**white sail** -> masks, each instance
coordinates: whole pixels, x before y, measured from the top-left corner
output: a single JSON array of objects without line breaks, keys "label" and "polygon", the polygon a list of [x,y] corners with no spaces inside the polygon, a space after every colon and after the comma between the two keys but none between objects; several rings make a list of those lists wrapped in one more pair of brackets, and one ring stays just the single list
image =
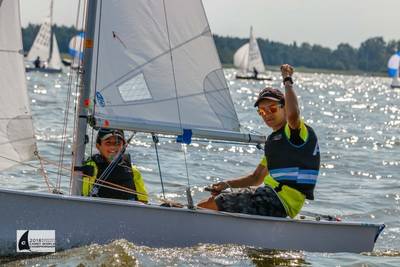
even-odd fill
[{"label": "white sail", "polygon": [[100,1],[97,18],[101,17],[101,21],[97,23],[95,42],[93,58],[99,61],[92,66],[92,90],[96,90],[96,101],[95,116],[100,125],[104,123],[110,127],[133,128],[145,125],[153,127],[156,132],[168,132],[175,133],[173,129],[206,129],[212,131],[239,131],[239,121],[230,95],[203,7],[201,0],[168,0],[161,2],[157,0],[130,0],[110,1]]},{"label": "white sail", "polygon": [[52,29],[52,7],[53,3],[51,0],[50,16],[46,18],[44,22],[41,26],[37,35],[36,36],[31,48],[28,53],[27,60],[33,62],[39,57],[42,65],[50,69],[61,69],[61,59],[57,42],[56,38],[54,33],[51,41]]},{"label": "white sail", "polygon": [[27,58],[28,61],[32,61],[36,60],[37,57],[40,57],[40,60],[44,62],[48,62],[50,55],[50,43],[51,29],[50,18],[46,18],[46,21],[42,24],[38,33],[36,36],[31,48],[28,53]]},{"label": "white sail", "polygon": [[265,72],[265,68],[260,50],[256,39],[253,34],[253,30],[251,26],[250,31],[250,35],[249,42],[240,47],[235,53],[233,58],[234,66],[240,69],[242,73],[250,72],[253,73],[255,68],[259,74]]},{"label": "white sail", "polygon": [[248,63],[249,57],[248,58],[249,52],[249,43],[246,43],[237,50],[234,55],[234,61],[233,59],[234,66],[238,68],[243,72],[247,72],[248,67]]},{"label": "white sail", "polygon": [[0,36],[5,37],[0,39],[0,89],[3,96],[0,100],[0,170],[8,168],[21,162],[32,158],[36,149],[32,120],[25,78],[22,44],[20,16],[19,11],[19,1],[11,0],[0,0]]},{"label": "white sail", "polygon": [[69,43],[69,53],[73,59],[72,66],[74,68],[75,68],[81,65],[83,58],[83,48],[84,36],[84,32],[82,32],[76,35],[77,36],[72,37]]},{"label": "white sail", "polygon": [[248,68],[247,70],[251,72],[255,69],[260,73],[265,72],[265,68],[259,47],[256,39],[253,34],[253,30],[251,26],[250,32],[249,47],[249,51]]},{"label": "white sail", "polygon": [[57,41],[55,34],[53,34],[53,43],[51,56],[50,60],[48,64],[48,68],[55,69],[61,69],[62,62]]}]

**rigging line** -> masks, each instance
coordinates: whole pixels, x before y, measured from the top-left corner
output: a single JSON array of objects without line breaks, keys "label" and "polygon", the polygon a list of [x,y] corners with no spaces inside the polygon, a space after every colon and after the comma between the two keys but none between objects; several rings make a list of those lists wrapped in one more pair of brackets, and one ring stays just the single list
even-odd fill
[{"label": "rigging line", "polygon": [[[40,169],[42,173],[42,175],[44,179],[48,189],[49,193],[53,192],[52,191],[50,186],[50,182],[47,174],[46,174],[43,162],[38,152],[36,151],[35,150],[35,154],[38,158],[40,163],[41,168]],[[54,190],[54,186],[52,186],[53,188]]]},{"label": "rigging line", "polygon": [[[0,155],[0,159],[1,158],[20,164],[19,165],[30,167],[34,169],[41,169],[39,168],[41,167],[37,166],[27,163],[13,159],[3,156]],[[46,170],[46,172],[54,174],[57,174],[57,172],[53,171]],[[64,174],[64,176],[68,176],[66,175]],[[47,160],[42,159],[45,161]]]},{"label": "rigging line", "polygon": [[163,182],[161,169],[157,145],[159,141],[157,136],[153,133],[152,132],[152,136],[156,153],[158,167],[160,179],[161,184],[162,188],[163,197],[165,200],[165,195],[164,184]]},{"label": "rigging line", "polygon": [[57,176],[57,189],[59,190],[61,186],[61,173],[64,160],[65,149],[67,140],[67,131],[69,116],[69,110],[71,105],[72,85],[72,75],[70,75],[68,84],[67,98],[65,106],[65,112],[63,124],[63,128],[61,138],[62,138],[60,151],[59,156],[59,164],[58,169],[59,173]]},{"label": "rigging line", "polygon": [[32,116],[30,115],[22,115],[16,118],[14,117],[1,117],[0,120],[16,120],[14,121],[21,120],[31,120],[32,118]]},{"label": "rigging line", "polygon": [[[96,56],[96,67],[95,71],[94,88],[94,92],[93,114],[96,114],[96,93],[98,92],[97,88],[98,74],[99,58],[100,50],[100,44],[101,30],[102,4],[102,0],[100,0],[99,14],[98,31],[97,41]],[[93,53],[94,51],[94,45],[93,47]],[[91,88],[87,89],[90,90],[90,89]],[[92,62],[93,64],[93,59]]]},{"label": "rigging line", "polygon": [[33,140],[34,143],[36,141],[35,136],[29,136],[27,137],[22,138],[11,140],[10,140],[0,143],[0,147],[2,145],[11,144],[23,141],[32,140]]},{"label": "rigging line", "polygon": [[[100,177],[95,180],[103,181],[106,181],[111,173],[121,160],[125,152],[127,147],[132,139],[135,133],[133,133],[129,139],[126,142],[115,158],[113,160],[107,167],[100,176]],[[91,194],[93,193],[94,189],[94,187],[93,187],[90,193]]]},{"label": "rigging line", "polygon": [[[174,59],[172,53],[171,39],[170,36],[168,23],[166,5],[165,0],[163,0],[164,13],[165,17],[166,27],[168,38],[170,52],[170,56],[172,69],[172,73],[174,82],[174,86],[178,111],[178,116],[181,130],[183,131],[181,115],[180,107],[179,103],[177,87],[175,71],[174,63]],[[184,157],[185,166],[187,178],[187,184],[188,186],[186,190],[187,199],[189,208],[193,208],[193,203],[192,198],[190,192],[190,185],[189,174],[186,157],[186,153],[185,151],[186,147],[182,142],[181,146],[183,151]]]},{"label": "rigging line", "polygon": [[0,49],[0,52],[12,53],[16,53],[20,54],[21,52],[21,50],[12,50],[4,49]]},{"label": "rigging line", "polygon": [[[72,63],[70,66],[70,71],[71,73],[75,73],[76,77],[75,84],[75,95],[78,95],[80,89],[82,85],[82,82],[80,70],[81,66],[80,65],[81,61],[80,56],[77,63],[78,67],[76,71],[73,71],[72,66],[72,64],[76,63],[75,60],[75,56]],[[77,114],[78,106],[77,101],[74,106],[74,108],[73,129],[74,137],[77,130]],[[71,163],[69,187],[71,191],[73,181],[72,176],[75,165],[75,160],[72,160]],[[76,30],[77,28],[78,30],[81,5],[81,0],[79,0],[77,10],[77,14],[75,24]],[[79,48],[79,51],[81,51],[83,42],[82,37],[81,40]],[[86,6],[84,2],[83,7],[83,14],[85,14]],[[84,20],[82,17],[82,21],[81,28],[83,29]],[[74,40],[74,47],[76,47],[76,37]],[[70,80],[71,84],[72,87],[72,76]]]},{"label": "rigging line", "polygon": [[[114,183],[102,180],[101,183],[95,182],[99,179],[95,179],[97,180],[92,183],[91,184],[98,187],[103,187],[127,193],[130,193],[136,195],[149,196],[149,194],[143,193]],[[84,182],[84,180],[79,178],[80,181]],[[90,176],[85,176],[84,174],[84,177],[89,177],[90,179]]]}]

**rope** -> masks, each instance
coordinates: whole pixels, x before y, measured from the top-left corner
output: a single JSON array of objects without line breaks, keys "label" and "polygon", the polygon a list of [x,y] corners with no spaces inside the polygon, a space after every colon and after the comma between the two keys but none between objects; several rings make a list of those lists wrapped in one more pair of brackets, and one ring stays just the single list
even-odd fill
[{"label": "rope", "polygon": [[[63,123],[62,138],[61,146],[60,150],[59,159],[58,171],[57,180],[57,190],[60,190],[61,184],[61,174],[63,167],[65,151],[65,149],[67,141],[67,130],[69,118],[69,110],[71,106],[72,86],[73,75],[70,75],[68,81],[68,85],[67,98],[65,108],[65,114]],[[81,1],[79,0],[78,5],[76,20],[75,24],[76,28],[78,28],[79,20],[79,12],[81,5]],[[74,115],[73,126],[73,132],[75,131],[76,127],[76,116],[75,117]],[[76,75],[76,84],[79,84],[80,75]],[[78,87],[77,85],[75,88],[75,93],[77,93]],[[74,47],[76,47],[76,38],[74,42]],[[72,182],[70,179],[70,186]],[[75,115],[76,115],[76,108],[75,110]],[[72,163],[72,168],[74,167]],[[72,69],[71,67],[70,70]]]},{"label": "rope", "polygon": [[53,187],[54,190],[54,186],[52,184],[50,187],[50,182],[47,175],[45,171],[43,162],[38,152],[36,150],[34,153],[37,157],[39,160],[41,168],[40,169],[42,173],[42,175],[44,179],[48,189],[49,193],[53,192],[52,191],[51,187]]},{"label": "rope", "polygon": [[[111,189],[122,192],[145,196],[149,197],[149,195],[145,193],[142,193],[132,189],[107,181],[103,180],[102,179],[100,183],[96,182],[98,180],[100,179],[96,179],[96,181],[90,184],[92,184],[95,185],[99,187],[103,187]],[[83,177],[87,177],[90,178],[90,176],[83,175]],[[83,182],[83,179],[77,179],[79,180]]]},{"label": "rope", "polygon": [[[166,28],[168,37],[169,45],[170,57],[172,69],[172,72],[174,83],[175,96],[177,105],[179,122],[181,130],[183,131],[183,130],[180,107],[179,102],[177,88],[176,78],[174,64],[174,60],[172,54],[172,48],[168,23],[167,16],[167,15],[165,0],[163,2],[164,12],[166,24]],[[188,186],[186,190],[188,205],[189,208],[193,208],[193,201],[191,196],[190,187],[190,183],[189,174],[186,157],[185,148],[186,148],[182,143],[182,148],[184,156],[184,160],[185,164],[187,179],[187,184]]]},{"label": "rope", "polygon": [[165,200],[165,195],[164,184],[163,182],[161,169],[157,145],[159,141],[157,136],[153,134],[152,135],[152,136],[156,153],[158,167],[160,180],[162,188],[163,197]]},{"label": "rope", "polygon": [[[82,85],[81,73],[80,72],[81,69],[80,62],[78,62],[78,67],[77,71],[73,71],[72,66],[75,62],[75,58],[74,58],[70,67],[70,73],[74,73],[76,74],[76,78],[75,83],[77,85],[75,88],[75,95],[79,95],[79,89]],[[69,170],[71,175],[69,185],[70,191],[71,193],[72,187],[72,183],[73,181],[72,176],[75,165],[75,154],[72,159],[72,162],[70,170]],[[84,14],[86,14],[87,2],[85,1],[84,0],[83,5],[81,27],[83,30],[85,23],[85,18]],[[76,113],[77,115],[77,108],[75,105],[74,112],[73,129],[73,133],[75,133],[76,133],[77,129],[77,122],[78,124]],[[80,9],[81,9],[81,0],[79,0],[78,4],[76,21],[75,22],[76,28],[78,29]],[[81,42],[79,47],[79,51],[84,49],[83,48],[83,43],[81,38]],[[71,74],[71,79],[69,80],[70,84],[69,85],[73,84],[72,83],[72,76]],[[76,37],[74,40],[74,47],[76,47]],[[85,58],[82,58],[82,64],[84,59]],[[75,138],[75,134],[72,136]],[[79,57],[79,61],[81,60]]]},{"label": "rope", "polygon": [[[117,155],[113,160],[107,167],[101,175],[97,180],[103,181],[107,180],[109,176],[113,170],[115,168],[122,158],[123,154],[125,153],[126,149],[129,144],[135,133],[134,132],[126,142],[122,148],[121,151],[119,151]],[[96,187],[93,187],[90,193],[91,194],[94,192],[95,188]]]}]

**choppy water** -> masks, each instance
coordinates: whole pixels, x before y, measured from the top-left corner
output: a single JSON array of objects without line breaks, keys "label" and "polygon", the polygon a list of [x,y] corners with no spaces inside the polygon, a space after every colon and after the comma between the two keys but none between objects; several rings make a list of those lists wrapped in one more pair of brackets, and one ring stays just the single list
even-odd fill
[{"label": "choppy water", "polygon": [[[316,131],[319,137],[322,159],[321,175],[316,190],[316,200],[306,204],[304,210],[320,213],[339,215],[345,220],[385,223],[387,227],[377,241],[374,252],[369,254],[357,254],[343,253],[333,254],[290,251],[262,251],[249,247],[226,245],[200,245],[188,248],[158,249],[143,247],[121,240],[103,246],[92,245],[37,258],[21,260],[9,264],[13,266],[34,265],[43,266],[57,264],[61,266],[91,265],[118,266],[142,265],[147,266],[195,266],[199,265],[218,266],[380,266],[400,266],[400,90],[389,89],[389,78],[297,73],[296,78],[296,89],[304,118]],[[200,142],[195,141],[189,147],[186,153],[194,200],[197,201],[209,195],[201,187],[217,180],[239,176],[253,171],[263,154],[253,146]],[[27,78],[40,154],[54,161],[58,160],[68,88],[69,77],[65,74],[59,75],[47,75],[32,72]],[[280,86],[279,73],[272,73],[274,81],[268,82],[238,81],[234,79],[234,71],[227,69],[226,74],[238,115],[244,129],[267,134],[270,132],[263,124],[252,105],[259,90],[267,84],[276,87]],[[161,166],[168,198],[184,202],[184,191],[187,181],[183,154],[180,147],[172,139],[162,138],[160,146]],[[143,134],[137,136],[129,149],[134,161],[141,169],[146,183],[154,201],[161,193],[155,151],[150,137]],[[39,172],[27,165],[0,175],[0,187],[44,192],[47,188]],[[55,167],[48,165],[49,175],[52,184],[56,183]],[[61,190],[68,192],[69,177],[63,177]],[[71,135],[69,130],[66,154],[69,155],[71,147]],[[69,163],[70,157],[66,156],[65,162]]]}]

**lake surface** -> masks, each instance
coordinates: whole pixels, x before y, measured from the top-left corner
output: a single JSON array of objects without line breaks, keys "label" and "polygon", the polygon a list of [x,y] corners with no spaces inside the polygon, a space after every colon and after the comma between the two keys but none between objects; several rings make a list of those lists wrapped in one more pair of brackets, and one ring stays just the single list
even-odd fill
[{"label": "lake surface", "polygon": [[[339,253],[334,254],[293,251],[265,251],[245,246],[201,244],[194,247],[167,249],[157,249],[139,246],[123,240],[118,240],[106,245],[92,245],[37,258],[14,261],[11,266],[37,265],[44,266],[56,264],[60,266],[101,265],[129,266],[135,264],[146,266],[276,266],[400,266],[400,90],[389,89],[390,79],[380,77],[352,76],[304,73],[295,73],[295,90],[299,97],[302,115],[307,123],[311,125],[318,135],[321,152],[321,171],[315,194],[315,201],[308,201],[303,210],[319,213],[339,215],[343,220],[360,221],[371,223],[385,223],[386,227],[376,243],[374,252],[366,254]],[[264,154],[254,146],[200,141],[195,140],[186,150],[186,160],[195,202],[208,196],[203,187],[218,180],[232,178],[252,172]],[[39,73],[29,73],[27,79],[39,149],[41,156],[57,165],[59,159],[67,95],[73,95],[75,89],[69,90],[69,81],[75,82],[75,78],[66,74],[47,75]],[[234,79],[234,70],[225,69],[226,75],[236,109],[244,131],[253,131],[267,135],[271,131],[264,126],[253,105],[259,90],[266,86],[281,87],[280,73],[270,73],[274,80],[269,82],[239,81]],[[184,155],[180,145],[175,143],[174,138],[162,137],[160,141],[159,153],[166,197],[181,202],[185,202],[184,190],[188,183]],[[145,134],[137,134],[128,149],[135,164],[140,167],[153,202],[157,200],[162,194],[154,147],[151,137]],[[29,166],[22,166],[0,174],[0,187],[34,191],[47,191],[47,186],[39,171]],[[71,119],[68,125],[64,159],[65,167],[70,165],[72,123]],[[52,164],[45,164],[51,184],[58,184],[57,167]],[[67,171],[63,171],[60,182],[62,192],[69,192],[69,177]],[[68,114],[72,120],[73,103]],[[88,152],[96,148],[89,145]],[[38,166],[37,162],[31,161],[31,165]]]}]

